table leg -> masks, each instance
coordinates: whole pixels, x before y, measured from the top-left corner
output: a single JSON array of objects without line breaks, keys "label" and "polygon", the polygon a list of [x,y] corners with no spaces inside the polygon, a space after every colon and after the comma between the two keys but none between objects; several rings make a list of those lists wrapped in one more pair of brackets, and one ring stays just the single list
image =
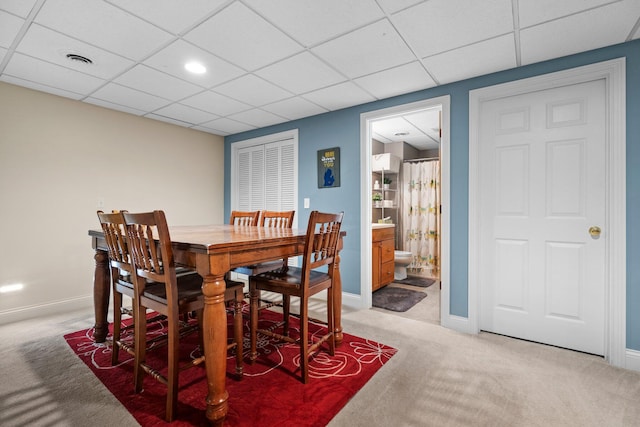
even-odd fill
[{"label": "table leg", "polygon": [[107,318],[110,294],[110,271],[109,266],[108,253],[103,250],[97,249],[94,257],[95,261],[94,284],[94,312],[95,316],[94,335],[94,339],[96,343],[101,343],[105,341],[108,333],[108,323]]},{"label": "table leg", "polygon": [[225,386],[226,378],[227,330],[226,313],[224,301],[225,285],[224,276],[218,276],[206,275],[204,279],[202,288],[204,296],[203,340],[208,387],[206,417],[213,425],[222,426],[228,410],[228,393]]},{"label": "table leg", "polygon": [[341,323],[342,295],[342,287],[340,271],[340,251],[342,248],[342,238],[339,239],[338,246],[338,251],[336,255],[335,262],[334,281],[333,285],[335,288],[333,293],[334,299],[333,303],[334,309],[334,331],[335,343],[337,347],[342,343],[343,337],[343,331]]}]

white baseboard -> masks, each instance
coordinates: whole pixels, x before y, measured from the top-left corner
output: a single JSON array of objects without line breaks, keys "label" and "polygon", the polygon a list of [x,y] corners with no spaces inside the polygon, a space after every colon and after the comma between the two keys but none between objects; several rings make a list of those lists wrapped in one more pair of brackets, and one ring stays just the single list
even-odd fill
[{"label": "white baseboard", "polygon": [[[359,294],[355,294],[343,292],[342,295],[342,305],[348,307],[355,309],[360,309],[364,308],[363,304],[363,300]],[[317,300],[326,301],[326,291],[322,291],[310,297],[311,300]]]},{"label": "white baseboard", "polygon": [[441,326],[450,329],[460,332],[471,334],[477,334],[477,331],[473,330],[471,323],[468,318],[452,315],[447,314],[443,314],[441,318]]},{"label": "white baseboard", "polygon": [[93,307],[93,295],[88,295],[69,299],[36,305],[17,308],[0,312],[0,325],[16,322],[48,315],[52,315],[77,310],[82,308]]},{"label": "white baseboard", "polygon": [[637,371],[640,371],[640,351],[630,349],[626,349],[625,360],[625,365],[626,369]]},{"label": "white baseboard", "polygon": [[343,292],[342,295],[342,305],[348,307],[355,309],[364,309],[364,300],[360,294],[356,294]]}]

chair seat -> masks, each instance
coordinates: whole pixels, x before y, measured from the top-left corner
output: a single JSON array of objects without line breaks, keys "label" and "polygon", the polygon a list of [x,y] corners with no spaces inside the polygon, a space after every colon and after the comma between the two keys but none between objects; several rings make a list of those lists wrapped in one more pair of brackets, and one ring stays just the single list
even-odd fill
[{"label": "chair seat", "polygon": [[[192,274],[178,277],[178,304],[181,305],[203,298],[202,291],[202,278],[197,274]],[[144,296],[157,302],[166,303],[166,288],[163,283],[147,282],[145,289]],[[226,287],[225,294],[225,301],[232,301],[236,292],[239,287],[241,291],[245,283],[231,280],[225,280]]]},{"label": "chair seat", "polygon": [[[282,288],[301,289],[301,280],[303,269],[298,267],[286,267],[270,271],[253,276],[249,279],[255,281],[257,287],[264,290]],[[331,283],[331,277],[326,273],[314,270],[309,271],[309,290],[311,295],[321,290],[329,287]]]},{"label": "chair seat", "polygon": [[[202,277],[196,274],[178,277],[178,304],[181,305],[191,301],[195,301],[203,297],[202,292]],[[167,303],[167,298],[166,287],[164,283],[148,282],[146,283],[144,292],[144,296],[155,301],[162,303]]]}]

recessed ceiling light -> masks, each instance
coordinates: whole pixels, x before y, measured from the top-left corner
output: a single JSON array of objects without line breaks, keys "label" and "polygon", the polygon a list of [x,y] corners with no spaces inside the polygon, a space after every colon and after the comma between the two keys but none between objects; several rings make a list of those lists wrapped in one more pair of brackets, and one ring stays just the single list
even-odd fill
[{"label": "recessed ceiling light", "polygon": [[196,74],[202,74],[206,72],[206,67],[200,63],[196,62],[190,62],[185,64],[185,69],[190,72]]}]

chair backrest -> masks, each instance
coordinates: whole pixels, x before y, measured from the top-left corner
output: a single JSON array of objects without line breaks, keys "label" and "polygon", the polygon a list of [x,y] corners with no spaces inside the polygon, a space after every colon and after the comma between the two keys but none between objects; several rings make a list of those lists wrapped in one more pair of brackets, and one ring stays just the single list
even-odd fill
[{"label": "chair backrest", "polygon": [[145,281],[141,279],[165,283],[167,301],[170,306],[177,304],[177,283],[175,266],[169,232],[164,211],[157,210],[152,212],[140,213],[123,213],[130,253],[134,267],[134,274],[136,285],[136,291],[139,295],[144,291]]},{"label": "chair backrest", "polygon": [[262,211],[260,219],[260,226],[264,227],[283,228],[292,228],[295,211],[284,211],[280,212],[274,211]]},{"label": "chair backrest", "polygon": [[108,248],[108,254],[111,266],[125,271],[131,274],[131,261],[127,244],[124,218],[122,212],[105,213],[99,210],[97,214],[104,233],[105,240]]},{"label": "chair backrest", "polygon": [[260,211],[250,212],[236,211],[232,211],[230,217],[230,225],[253,226],[257,226],[259,218]]},{"label": "chair backrest", "polygon": [[325,265],[329,265],[328,274],[333,276],[334,263],[340,236],[340,229],[344,214],[343,212],[336,214],[312,211],[309,218],[308,226],[306,236],[305,249],[303,257],[303,277],[309,278],[309,271]]}]

